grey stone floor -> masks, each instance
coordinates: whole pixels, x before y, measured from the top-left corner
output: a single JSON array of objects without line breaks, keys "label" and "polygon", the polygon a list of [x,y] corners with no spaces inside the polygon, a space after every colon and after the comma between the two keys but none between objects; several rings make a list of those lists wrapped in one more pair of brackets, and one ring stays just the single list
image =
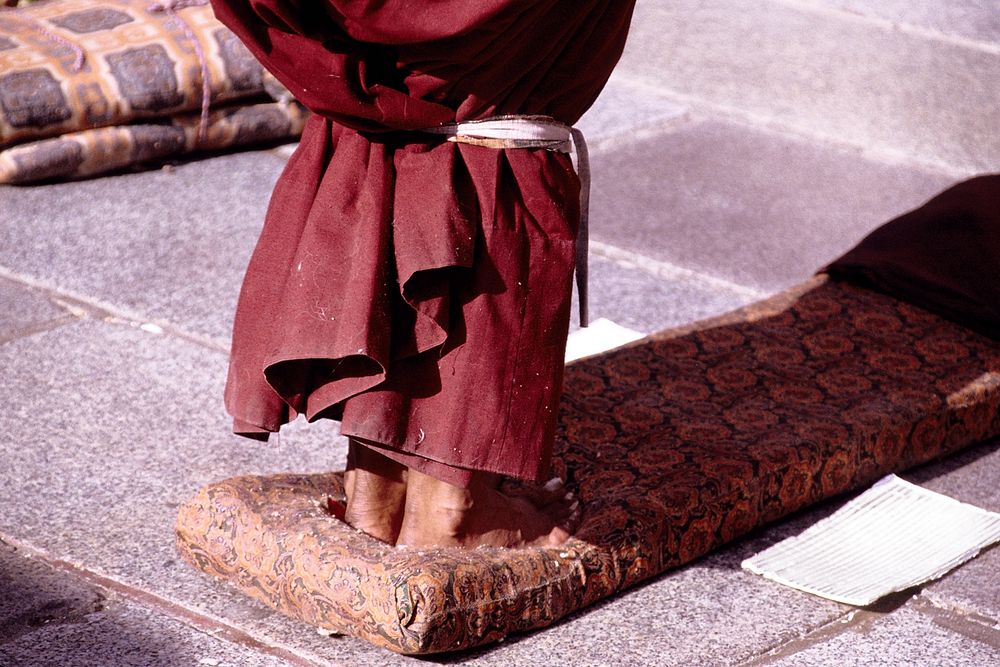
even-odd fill
[{"label": "grey stone floor", "polygon": [[[390,654],[349,638],[321,636],[197,574],[176,558],[170,530],[178,503],[206,482],[240,473],[334,469],[343,466],[343,443],[332,426],[287,428],[278,443],[262,446],[230,436],[220,400],[234,302],[268,197],[290,149],[284,148],[217,157],[146,172],[31,188],[0,187],[0,488],[0,665],[374,665],[412,663],[638,665],[986,665],[1000,662],[1000,548],[992,549],[938,581],[859,610],[784,588],[740,570],[739,561],[836,509],[841,499],[761,530],[728,547],[546,629],[477,651],[419,661]],[[804,279],[877,226],[967,175],[1000,170],[1000,16],[994,0],[760,0],[640,0],[622,66],[582,125],[590,138],[594,167],[592,313],[645,333],[724,312]],[[907,473],[907,479],[1000,512],[1000,443],[984,443],[957,456]]]}]

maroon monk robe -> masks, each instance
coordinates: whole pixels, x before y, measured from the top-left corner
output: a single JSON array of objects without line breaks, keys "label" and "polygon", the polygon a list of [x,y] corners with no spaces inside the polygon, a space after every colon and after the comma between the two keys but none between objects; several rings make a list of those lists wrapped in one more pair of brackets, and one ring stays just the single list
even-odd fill
[{"label": "maroon monk robe", "polygon": [[1000,341],[1000,174],[980,176],[952,186],[923,205],[879,227],[848,252],[823,270],[835,277],[874,289],[924,308]]},{"label": "maroon monk robe", "polygon": [[301,412],[309,419],[342,419],[342,433],[383,449],[385,454],[453,483],[448,471],[488,471],[529,479],[542,479],[548,468],[562,378],[580,185],[567,155],[540,149],[495,149],[454,143],[413,130],[503,114],[538,114],[572,125],[598,96],[622,50],[635,0],[212,0],[217,16],[245,42],[257,58],[314,113],[273,194],[264,227],[246,275],[236,315],[226,401],[238,433],[262,439]]}]

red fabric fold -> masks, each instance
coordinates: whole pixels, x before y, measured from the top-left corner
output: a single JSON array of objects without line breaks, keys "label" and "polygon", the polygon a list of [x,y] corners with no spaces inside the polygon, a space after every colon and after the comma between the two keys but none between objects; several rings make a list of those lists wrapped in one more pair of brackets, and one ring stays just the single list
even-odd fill
[{"label": "red fabric fold", "polygon": [[633,4],[629,0],[356,1],[212,0],[218,16],[314,114],[274,192],[260,240],[248,269],[236,316],[226,402],[239,432],[258,438],[296,416],[341,418],[343,433],[442,464],[532,478],[545,474],[552,443],[568,320],[579,182],[566,155],[538,149],[497,150],[456,144],[412,130],[503,113],[548,115],[571,125],[593,103],[622,51]]},{"label": "red fabric fold", "polygon": [[981,176],[956,184],[921,206],[881,226],[823,270],[836,278],[874,289],[924,308],[1000,341],[1000,173]]}]

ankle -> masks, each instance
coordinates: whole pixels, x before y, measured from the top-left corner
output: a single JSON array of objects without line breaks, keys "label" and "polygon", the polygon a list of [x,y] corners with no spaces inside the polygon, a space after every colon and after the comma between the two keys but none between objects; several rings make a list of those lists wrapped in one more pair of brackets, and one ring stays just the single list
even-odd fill
[{"label": "ankle", "polygon": [[407,511],[412,512],[415,516],[432,514],[444,517],[453,515],[458,516],[471,510],[473,506],[473,496],[469,489],[458,487],[413,470],[409,471],[409,483],[407,487]]},{"label": "ankle", "polygon": [[350,439],[346,467],[348,471],[365,473],[379,477],[388,482],[394,482],[405,483],[408,470],[406,466],[384,455],[376,448],[361,443],[354,439]]}]

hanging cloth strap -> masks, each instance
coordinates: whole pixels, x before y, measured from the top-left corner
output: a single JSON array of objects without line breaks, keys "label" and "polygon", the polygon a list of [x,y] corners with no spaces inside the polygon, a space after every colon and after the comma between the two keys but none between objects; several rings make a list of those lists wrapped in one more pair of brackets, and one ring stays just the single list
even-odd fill
[{"label": "hanging cloth strap", "polygon": [[581,182],[580,197],[580,219],[576,243],[576,282],[579,299],[579,318],[581,327],[588,327],[588,265],[590,174],[589,155],[582,131],[559,122],[548,116],[526,115],[505,115],[478,120],[447,124],[420,131],[446,136],[448,141],[498,149],[542,148],[565,153],[575,152],[577,172]]}]

